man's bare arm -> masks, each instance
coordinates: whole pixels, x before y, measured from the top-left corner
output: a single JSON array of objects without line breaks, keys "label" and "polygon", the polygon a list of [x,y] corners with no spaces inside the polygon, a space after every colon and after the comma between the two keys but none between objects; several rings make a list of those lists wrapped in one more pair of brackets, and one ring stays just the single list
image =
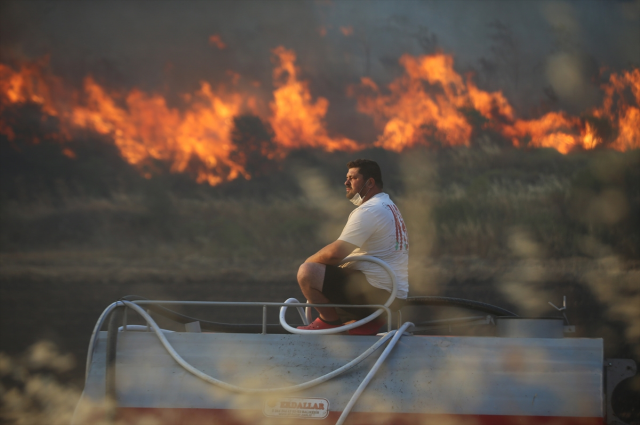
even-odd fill
[{"label": "man's bare arm", "polygon": [[337,240],[326,246],[310,257],[305,262],[318,263],[328,265],[337,265],[354,250],[359,247],[355,245],[341,240]]}]

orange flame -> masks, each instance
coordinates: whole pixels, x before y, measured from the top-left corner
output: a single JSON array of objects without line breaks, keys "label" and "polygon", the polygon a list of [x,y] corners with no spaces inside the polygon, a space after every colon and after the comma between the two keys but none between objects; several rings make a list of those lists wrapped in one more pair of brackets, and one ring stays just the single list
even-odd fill
[{"label": "orange flame", "polygon": [[240,113],[243,105],[243,99],[239,94],[226,95],[221,91],[215,94],[210,85],[203,82],[194,96],[190,96],[191,102],[188,109],[183,113],[168,107],[164,98],[158,95],[148,95],[136,89],[129,92],[125,99],[126,109],[118,106],[115,95],[110,95],[90,77],[85,82],[85,92],[87,96],[87,105],[74,108],[72,116],[72,123],[79,128],[89,128],[99,133],[111,136],[122,155],[130,164],[138,165],[150,158],[170,162],[172,172],[184,172],[189,165],[193,156],[202,162],[197,171],[197,181],[213,185],[242,176],[250,178],[241,165],[229,160],[229,154],[234,148],[229,136],[233,126],[233,117]]},{"label": "orange flame", "polygon": [[[609,146],[620,151],[640,147],[640,69],[635,69],[631,71],[625,71],[621,75],[613,74],[610,76],[609,83],[603,86],[605,94],[604,102],[602,107],[594,111],[593,116],[607,118],[616,124],[618,131],[618,135]],[[627,92],[635,101],[635,105],[631,105],[624,100]]]},{"label": "orange flame", "polygon": [[[532,120],[517,120],[511,124],[505,125],[502,129],[502,134],[511,139],[515,146],[519,146],[523,144],[522,140],[530,140],[528,145],[534,147],[548,147],[557,149],[560,152],[566,154],[579,143],[579,136],[575,133],[580,124],[580,119],[569,117],[565,114],[561,112],[549,112],[540,118]],[[596,147],[592,144],[586,148]]]},{"label": "orange flame", "polygon": [[472,127],[464,113],[464,108],[474,108],[488,119],[511,118],[513,111],[501,92],[489,93],[479,90],[469,79],[466,83],[462,77],[453,70],[453,57],[439,53],[433,55],[416,58],[406,54],[400,58],[400,64],[405,68],[406,74],[389,84],[390,95],[383,95],[375,83],[366,77],[362,81],[362,85],[370,94],[358,97],[358,107],[359,111],[372,115],[378,125],[383,128],[382,134],[375,144],[386,149],[398,151],[420,144],[429,144],[436,139],[451,146],[462,145],[469,145],[472,131]]},{"label": "orange flame", "polygon": [[[5,65],[0,65],[0,87],[2,95],[2,105],[9,104],[35,103],[40,105],[43,114],[58,117],[64,133],[63,139],[69,139],[69,130],[76,128],[86,128],[112,138],[125,160],[134,165],[142,165],[151,158],[170,163],[172,172],[182,172],[190,168],[197,176],[197,182],[207,182],[212,185],[239,177],[250,177],[241,164],[230,159],[230,154],[235,148],[230,138],[234,118],[255,102],[253,98],[236,94],[226,94],[221,88],[216,94],[208,83],[201,83],[201,88],[193,95],[185,96],[189,103],[184,113],[168,106],[163,96],[146,94],[136,89],[131,90],[122,100],[117,94],[109,93],[89,76],[84,82],[83,103],[77,102],[69,107],[53,98],[51,80],[58,89],[61,85],[58,80],[45,74],[38,64],[22,65],[20,71],[15,72]],[[0,122],[0,132],[10,139],[15,137],[12,127],[4,122]],[[63,153],[71,158],[75,154],[66,147]],[[71,98],[79,98],[75,92]]]},{"label": "orange flame", "polygon": [[[163,96],[134,89],[122,94],[111,92],[90,77],[85,78],[83,89],[76,91],[65,88],[61,80],[46,71],[48,60],[22,65],[17,71],[0,63],[0,133],[12,140],[17,137],[12,115],[5,113],[11,105],[37,104],[44,119],[55,117],[61,129],[50,137],[62,142],[69,140],[76,129],[87,129],[111,138],[125,160],[139,168],[155,159],[170,164],[171,171],[194,173],[198,181],[214,185],[240,177],[251,178],[245,167],[248,158],[233,141],[234,118],[248,111],[258,116],[259,99],[241,92],[241,75],[231,70],[226,73],[232,82],[226,89],[202,82],[198,91],[183,95],[184,103],[180,108],[169,106]],[[640,69],[612,74],[602,87],[604,95],[603,106],[594,108],[581,117],[575,117],[563,112],[550,112],[536,119],[519,119],[503,93],[483,91],[474,84],[470,75],[464,78],[455,71],[452,55],[438,54],[416,57],[404,54],[399,60],[406,72],[382,91],[371,78],[363,78],[359,86],[350,88],[350,95],[357,95],[358,110],[372,116],[381,133],[374,145],[397,152],[416,145],[446,144],[451,146],[470,145],[477,130],[493,130],[517,146],[550,147],[562,152],[606,146],[620,151],[640,148]],[[271,159],[284,156],[290,149],[311,148],[352,151],[365,147],[346,137],[328,134],[325,121],[329,103],[324,97],[312,98],[307,81],[301,80],[295,53],[283,47],[273,49],[273,96],[268,113],[263,113],[261,119],[271,125],[275,139],[260,149],[261,154]],[[62,153],[72,159],[77,155],[66,146],[62,146]],[[260,85],[250,81],[245,87]]]},{"label": "orange flame", "polygon": [[[605,144],[594,125],[585,119],[570,116],[563,112],[550,112],[540,118],[531,120],[515,119],[513,109],[501,92],[487,92],[480,89],[473,83],[469,75],[465,81],[453,68],[453,57],[442,53],[417,57],[404,54],[399,60],[406,73],[391,83],[387,94],[382,94],[377,85],[369,78],[363,78],[358,88],[351,88],[350,94],[360,93],[357,97],[359,111],[373,116],[376,124],[383,130],[376,142],[377,147],[398,151],[417,145],[429,145],[437,142],[452,146],[470,144],[474,128],[466,112],[475,110],[484,121],[479,128],[496,130],[512,142],[514,146],[551,147],[562,153],[567,153],[575,148],[589,149]],[[609,119],[618,130],[617,139],[605,145],[615,149],[622,150],[640,148],[640,69],[621,74],[612,74],[609,83],[604,85],[605,100],[602,108],[591,111],[592,116]],[[636,105],[625,102],[625,93],[631,90]]]},{"label": "orange flame", "polygon": [[[48,65],[48,56],[36,63],[22,64],[18,72],[13,71],[10,67],[0,63],[0,115],[4,110],[6,104],[21,104],[30,103],[38,105],[46,116],[58,117],[65,98],[61,80],[44,72],[44,68]],[[0,117],[0,134],[5,134],[10,141],[16,137],[13,127]],[[64,140],[68,138],[66,131],[62,128],[62,134],[50,135],[50,137],[60,140]]]},{"label": "orange flame", "polygon": [[[251,96],[218,88],[214,90],[209,83],[203,82],[197,93],[183,95],[186,106],[183,111],[168,106],[164,96],[145,93],[135,88],[124,95],[110,92],[90,77],[86,77],[81,94],[62,90],[61,82],[45,73],[41,64],[23,65],[18,72],[0,63],[0,105],[35,103],[40,105],[43,116],[57,117],[64,132],[62,139],[69,139],[71,130],[84,128],[112,138],[123,158],[133,165],[141,166],[154,159],[168,163],[172,172],[188,171],[196,174],[198,182],[206,182],[212,185],[242,177],[249,179],[250,175],[244,168],[246,156],[236,154],[238,149],[231,137],[235,117],[246,112],[257,114],[257,100]],[[299,81],[294,52],[281,47],[274,50],[278,64],[273,72],[276,88],[271,108],[273,116],[268,119],[274,129],[276,146],[280,148],[280,152],[261,152],[268,157],[283,156],[289,148],[318,147],[333,151],[339,149],[356,149],[356,142],[343,137],[330,137],[325,128],[324,120],[329,104],[327,100],[320,97],[314,102],[304,81]],[[15,136],[11,124],[0,120],[0,132],[12,140]],[[234,88],[242,76],[233,71],[227,71]],[[69,157],[76,155],[67,147],[63,153]],[[66,95],[54,95],[53,88]],[[65,97],[74,101],[62,102]]]},{"label": "orange flame", "polygon": [[295,65],[296,56],[294,52],[283,47],[279,47],[273,50],[275,56],[273,60],[276,65],[273,73],[275,90],[273,94],[274,99],[271,105],[272,116],[269,121],[275,133],[277,142],[284,148],[289,149],[305,147],[320,147],[328,151],[343,150],[356,150],[358,146],[355,141],[344,137],[330,137],[327,132],[324,121],[329,103],[325,98],[319,97],[314,103],[309,91],[307,83],[298,79],[299,70]]},{"label": "orange flame", "polygon": [[10,68],[4,64],[0,64],[0,93],[10,103],[34,103],[40,105],[44,113],[53,116],[57,116],[57,109],[53,101],[53,91],[60,86],[60,81],[52,77],[46,78],[41,68],[46,65],[49,60],[45,59],[37,63],[29,64],[23,64],[19,72],[15,72]]},{"label": "orange flame", "polygon": [[[619,75],[614,73],[610,75],[609,82],[602,86],[605,95],[602,107],[592,109],[589,114],[594,117],[607,120],[617,131],[617,136],[606,141],[594,124],[585,119],[569,116],[563,113],[551,112],[536,120],[517,120],[512,126],[503,128],[503,134],[512,138],[515,145],[524,137],[531,137],[530,145],[536,147],[552,147],[563,153],[567,153],[576,148],[585,149],[593,149],[602,145],[621,151],[640,148],[640,69],[626,71]],[[627,92],[636,105],[629,103],[625,100]]]}]

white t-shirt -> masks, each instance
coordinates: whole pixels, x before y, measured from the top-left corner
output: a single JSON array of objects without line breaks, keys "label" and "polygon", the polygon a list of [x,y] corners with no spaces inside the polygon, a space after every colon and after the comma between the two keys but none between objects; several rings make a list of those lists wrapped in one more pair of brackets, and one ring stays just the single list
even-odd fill
[{"label": "white t-shirt", "polygon": [[[378,193],[353,211],[350,215],[346,225],[338,239],[359,246],[349,255],[369,255],[385,261],[395,272],[398,283],[397,298],[406,299],[408,292],[408,253],[409,245],[406,227],[399,210],[386,193]],[[370,285],[392,292],[392,285],[388,273],[380,266],[374,263],[362,261],[345,263],[343,267],[362,271]]]}]

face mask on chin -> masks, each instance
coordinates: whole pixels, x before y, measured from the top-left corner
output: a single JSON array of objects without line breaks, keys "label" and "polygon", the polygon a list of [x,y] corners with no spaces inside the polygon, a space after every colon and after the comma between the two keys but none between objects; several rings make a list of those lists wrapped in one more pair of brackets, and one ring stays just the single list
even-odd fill
[{"label": "face mask on chin", "polygon": [[353,205],[358,206],[359,206],[363,203],[363,199],[358,192],[356,195],[350,199],[350,201]]},{"label": "face mask on chin", "polygon": [[361,206],[364,201],[364,199],[369,191],[371,187],[370,186],[364,196],[362,198],[359,192],[354,195],[350,200],[351,203],[356,206]]}]

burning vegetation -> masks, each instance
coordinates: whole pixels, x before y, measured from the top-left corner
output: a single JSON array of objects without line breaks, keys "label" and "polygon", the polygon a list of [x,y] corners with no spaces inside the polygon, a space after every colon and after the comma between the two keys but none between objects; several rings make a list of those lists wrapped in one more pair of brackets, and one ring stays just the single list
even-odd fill
[{"label": "burning vegetation", "polygon": [[611,74],[609,81],[603,85],[604,95],[603,106],[589,111],[582,117],[574,117],[562,112],[550,112],[539,118],[530,120],[518,119],[513,109],[501,92],[486,92],[474,85],[471,74],[464,78],[453,69],[453,56],[441,53],[419,57],[404,55],[399,60],[405,71],[404,75],[389,85],[387,94],[383,94],[374,81],[364,77],[359,88],[363,94],[357,97],[359,111],[373,116],[382,131],[376,142],[377,147],[398,151],[418,145],[428,145],[436,143],[452,146],[462,145],[469,146],[474,131],[489,130],[509,140],[516,147],[524,146],[554,148],[565,154],[576,149],[592,149],[601,146],[623,151],[640,147],[640,70],[636,69],[618,74]]},{"label": "burning vegetation", "polygon": [[[47,60],[38,62],[23,64],[17,71],[6,65],[0,64],[1,117],[0,130],[10,141],[16,139],[15,122],[7,111],[11,106],[31,104],[39,106],[42,123],[51,118],[57,119],[58,129],[46,134],[46,138],[53,138],[63,143],[72,139],[75,131],[86,129],[111,138],[125,160],[131,164],[140,167],[153,160],[169,163],[171,171],[179,173],[187,171],[196,176],[196,180],[214,185],[241,177],[249,180],[252,176],[246,169],[246,158],[252,153],[243,151],[246,146],[238,146],[233,136],[242,130],[234,127],[234,119],[247,114],[257,116],[256,99],[247,93],[234,92],[221,85],[215,88],[203,81],[198,91],[183,95],[184,107],[182,111],[169,106],[162,95],[145,93],[135,88],[126,93],[111,92],[89,76],[85,78],[82,91],[76,92],[66,89],[62,81],[47,72]],[[358,145],[347,137],[329,137],[324,120],[329,104],[325,97],[313,100],[306,82],[298,78],[299,70],[295,64],[296,55],[293,51],[280,47],[273,50],[274,73],[274,98],[270,105],[271,115],[264,119],[262,132],[275,133],[274,143],[269,143],[259,149],[259,154],[269,159],[283,156],[291,149],[311,147],[324,149],[328,151],[357,149]],[[74,156],[73,151],[67,148],[68,156]],[[39,143],[39,137],[33,137],[32,142]]]},{"label": "burning vegetation", "polygon": [[[166,98],[156,93],[147,93],[135,88],[123,93],[112,91],[87,75],[81,90],[72,90],[60,79],[48,72],[47,59],[13,67],[0,63],[0,131],[9,141],[25,137],[37,143],[42,137],[59,141],[66,157],[74,158],[77,154],[65,144],[80,131],[91,131],[109,138],[126,161],[147,173],[145,166],[154,161],[167,163],[171,172],[192,174],[198,182],[213,185],[239,178],[250,179],[253,171],[247,168],[247,161],[257,155],[269,160],[281,159],[294,149],[313,148],[328,151],[354,151],[370,147],[343,136],[329,134],[325,120],[330,102],[324,97],[314,98],[296,63],[296,53],[281,46],[273,50],[273,98],[268,102],[244,91],[236,83],[241,76],[232,71],[232,84],[216,85],[203,81],[195,92],[182,95],[182,107],[170,106]],[[453,55],[437,53],[417,57],[406,54],[399,59],[404,73],[383,89],[369,77],[362,78],[361,83],[347,88],[348,94],[356,99],[358,111],[372,117],[379,131],[375,146],[398,152],[417,146],[470,146],[482,132],[516,147],[553,148],[564,154],[577,150],[587,150],[602,147],[623,151],[640,148],[640,68],[612,74],[602,86],[603,104],[575,117],[559,110],[531,119],[519,118],[506,97],[499,91],[487,93],[476,85],[471,74],[464,76],[455,71]],[[243,130],[235,127],[240,116],[255,116],[256,134],[265,135],[262,142],[246,143],[237,137]],[[42,124],[38,135],[22,134],[18,128],[24,111],[16,112],[16,108],[29,106]],[[212,36],[209,41],[222,50],[223,43],[219,36]]]}]

